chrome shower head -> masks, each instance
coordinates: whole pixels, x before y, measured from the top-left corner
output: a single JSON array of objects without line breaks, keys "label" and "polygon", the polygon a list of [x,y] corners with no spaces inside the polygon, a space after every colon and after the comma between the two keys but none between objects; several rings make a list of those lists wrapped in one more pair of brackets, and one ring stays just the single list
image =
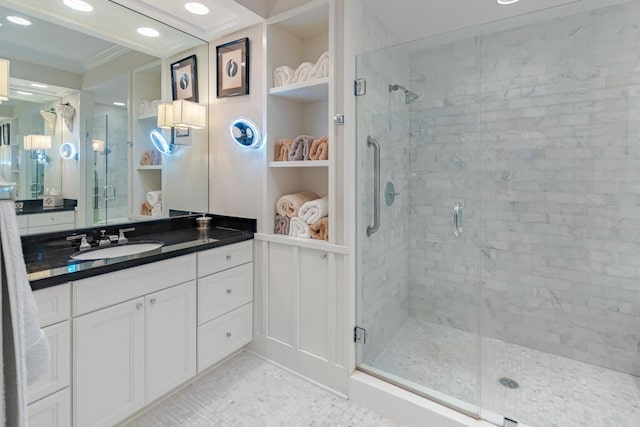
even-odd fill
[{"label": "chrome shower head", "polygon": [[410,104],[418,100],[419,99],[419,95],[409,90],[403,86],[398,84],[390,84],[389,87],[389,91],[395,91],[402,90],[405,94],[405,102],[406,104]]}]

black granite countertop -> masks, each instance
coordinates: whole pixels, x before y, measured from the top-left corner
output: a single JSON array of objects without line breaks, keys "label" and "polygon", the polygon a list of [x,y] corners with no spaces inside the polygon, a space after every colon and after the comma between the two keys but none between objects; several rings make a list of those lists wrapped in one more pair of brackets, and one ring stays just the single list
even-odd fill
[{"label": "black granite countertop", "polygon": [[29,200],[20,200],[16,201],[16,215],[36,214],[56,212],[69,211],[75,210],[78,201],[74,199],[64,199],[63,205],[55,207],[43,207],[42,199],[31,199]]},{"label": "black granite countertop", "polygon": [[[256,221],[252,219],[235,218],[212,215],[212,228],[205,232],[196,230],[195,214],[190,216],[135,223],[120,224],[111,226],[75,230],[22,237],[23,251],[29,281],[33,290],[41,289],[68,282],[145,264],[204,250],[252,239],[256,228]],[[78,251],[79,241],[71,242],[65,239],[70,235],[87,234],[89,242],[93,242],[92,246],[96,246],[95,241],[100,234],[100,230],[106,230],[106,235],[117,235],[120,228],[136,227],[135,231],[126,233],[129,240],[129,244],[142,241],[163,241],[163,246],[152,251],[113,258],[96,260],[75,260],[70,257]]]}]

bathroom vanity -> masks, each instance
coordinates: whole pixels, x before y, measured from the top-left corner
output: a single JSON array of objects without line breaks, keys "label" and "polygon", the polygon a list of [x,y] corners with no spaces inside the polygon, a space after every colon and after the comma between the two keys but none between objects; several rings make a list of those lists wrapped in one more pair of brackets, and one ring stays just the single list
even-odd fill
[{"label": "bathroom vanity", "polygon": [[[171,392],[252,341],[253,261],[253,236],[256,221],[214,216],[212,228],[206,232],[195,230],[195,216],[185,217],[125,225],[137,229],[127,235],[130,243],[152,240],[164,242],[163,247],[148,252],[109,259],[79,261],[69,258],[77,250],[78,242],[67,241],[63,233],[22,237],[29,277],[39,310],[40,321],[49,340],[52,356],[47,374],[29,388],[29,416],[31,426],[65,426],[114,425],[131,416],[149,404]],[[97,229],[73,230],[91,236]],[[105,231],[110,234],[117,230],[109,228]]]}]

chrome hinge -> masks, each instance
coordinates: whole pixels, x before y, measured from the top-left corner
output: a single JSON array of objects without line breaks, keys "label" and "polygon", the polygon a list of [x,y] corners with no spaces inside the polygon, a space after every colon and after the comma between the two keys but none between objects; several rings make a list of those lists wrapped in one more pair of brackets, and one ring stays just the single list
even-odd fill
[{"label": "chrome hinge", "polygon": [[505,417],[504,420],[503,427],[516,427],[518,426],[518,422],[511,419]]},{"label": "chrome hinge", "polygon": [[354,82],[354,95],[357,96],[361,96],[366,94],[366,79],[362,78],[360,79],[356,79]]},{"label": "chrome hinge", "polygon": [[344,125],[345,123],[345,117],[343,114],[339,114],[334,116],[334,121],[336,125]]},{"label": "chrome hinge", "polygon": [[354,329],[354,342],[360,344],[366,344],[366,329],[356,326]]}]

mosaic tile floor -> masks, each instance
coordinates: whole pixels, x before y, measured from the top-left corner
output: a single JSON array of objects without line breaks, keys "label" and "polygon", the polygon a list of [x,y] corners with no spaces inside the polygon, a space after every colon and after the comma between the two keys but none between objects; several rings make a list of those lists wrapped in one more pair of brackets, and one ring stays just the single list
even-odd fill
[{"label": "mosaic tile floor", "polygon": [[371,426],[389,427],[397,425],[366,408],[336,396],[300,378],[248,353],[242,353],[203,377],[126,425],[130,427],[151,427],[186,426],[192,427],[231,426]]},{"label": "mosaic tile floor", "polygon": [[[624,427],[640,427],[640,378],[527,348],[495,339],[483,338],[482,342],[481,399],[483,408],[535,427],[609,426]],[[473,404],[478,405],[478,365],[477,337],[471,333],[410,318],[383,350],[369,365]],[[501,377],[507,377],[519,382],[519,389],[508,389],[497,382]]]}]

